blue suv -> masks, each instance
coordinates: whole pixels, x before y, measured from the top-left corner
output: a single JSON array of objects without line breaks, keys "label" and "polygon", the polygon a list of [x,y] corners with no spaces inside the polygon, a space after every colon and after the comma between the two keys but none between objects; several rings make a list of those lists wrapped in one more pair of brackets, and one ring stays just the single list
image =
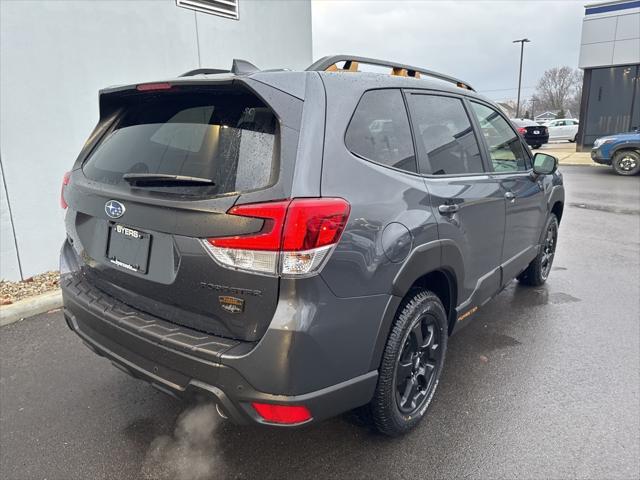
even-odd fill
[{"label": "blue suv", "polygon": [[637,130],[633,132],[616,134],[598,138],[594,143],[591,153],[591,158],[597,163],[611,165],[616,173],[622,175],[634,175],[640,172],[640,131]]}]

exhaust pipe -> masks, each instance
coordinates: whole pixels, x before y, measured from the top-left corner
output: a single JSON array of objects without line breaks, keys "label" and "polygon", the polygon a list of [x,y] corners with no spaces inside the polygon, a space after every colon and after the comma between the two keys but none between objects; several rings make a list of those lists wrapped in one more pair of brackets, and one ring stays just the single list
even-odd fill
[{"label": "exhaust pipe", "polygon": [[226,420],[228,419],[227,415],[224,414],[218,403],[216,403],[215,406],[217,412],[220,417]]}]

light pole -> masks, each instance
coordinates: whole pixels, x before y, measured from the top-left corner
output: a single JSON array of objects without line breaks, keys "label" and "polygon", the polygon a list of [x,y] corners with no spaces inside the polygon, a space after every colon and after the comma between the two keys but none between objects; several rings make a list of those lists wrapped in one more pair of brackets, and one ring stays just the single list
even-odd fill
[{"label": "light pole", "polygon": [[524,43],[528,43],[531,40],[525,38],[518,40],[514,40],[513,43],[521,43],[520,64],[519,74],[518,91],[517,103],[516,114],[516,118],[519,118],[520,110],[521,85],[522,73],[523,59],[523,55]]}]

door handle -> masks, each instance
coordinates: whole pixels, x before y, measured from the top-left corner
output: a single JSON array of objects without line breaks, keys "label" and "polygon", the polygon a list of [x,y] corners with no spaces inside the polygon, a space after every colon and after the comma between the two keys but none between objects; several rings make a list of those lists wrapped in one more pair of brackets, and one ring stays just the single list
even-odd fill
[{"label": "door handle", "polygon": [[443,204],[438,207],[439,212],[444,215],[451,215],[455,213],[459,210],[459,206],[456,204]]},{"label": "door handle", "polygon": [[505,193],[504,197],[511,202],[515,202],[516,197],[515,193],[509,191]]}]

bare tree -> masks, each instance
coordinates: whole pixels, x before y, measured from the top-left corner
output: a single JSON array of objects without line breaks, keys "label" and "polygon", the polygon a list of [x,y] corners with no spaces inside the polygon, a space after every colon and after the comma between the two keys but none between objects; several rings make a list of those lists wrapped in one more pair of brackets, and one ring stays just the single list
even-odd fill
[{"label": "bare tree", "polygon": [[579,95],[582,85],[582,75],[580,71],[566,66],[561,67],[555,67],[544,72],[543,76],[538,82],[535,95],[536,111],[551,110],[558,110],[571,109],[574,114],[573,108],[579,108]]},{"label": "bare tree", "polygon": [[583,72],[581,70],[577,70],[577,74],[578,78],[576,87],[574,89],[573,93],[569,99],[568,99],[566,107],[569,109],[574,116],[578,116],[580,111],[581,102],[582,96],[583,76]]}]

